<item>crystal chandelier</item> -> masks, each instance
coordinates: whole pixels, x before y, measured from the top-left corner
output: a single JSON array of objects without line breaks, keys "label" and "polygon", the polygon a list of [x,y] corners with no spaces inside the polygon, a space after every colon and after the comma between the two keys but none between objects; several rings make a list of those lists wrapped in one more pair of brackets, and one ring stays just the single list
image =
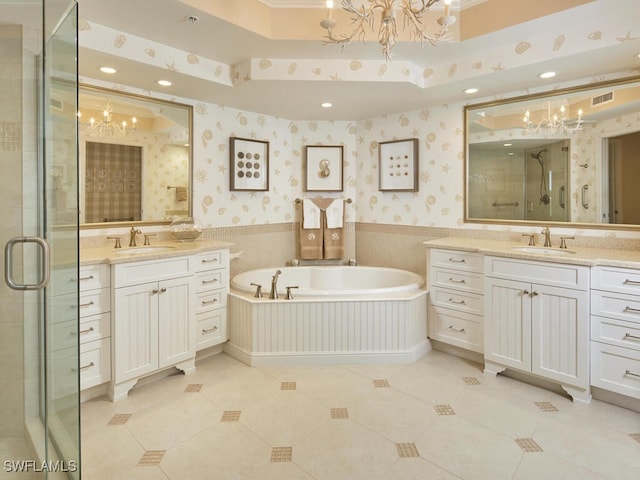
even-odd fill
[{"label": "crystal chandelier", "polygon": [[112,108],[108,100],[105,109],[104,108],[102,120],[96,121],[92,116],[88,123],[83,124],[81,121],[82,112],[78,112],[78,116],[81,128],[84,133],[90,136],[99,137],[115,137],[127,135],[131,130],[135,130],[137,126],[137,119],[134,115],[131,119],[131,126],[124,120],[120,123],[115,122],[112,117]]},{"label": "crystal chandelier", "polygon": [[538,123],[532,122],[530,110],[527,110],[523,118],[523,133],[526,135],[535,135],[539,133],[545,134],[548,136],[553,136],[558,134],[569,135],[577,131],[582,130],[583,116],[583,109],[577,111],[578,116],[574,126],[569,125],[567,115],[567,111],[564,105],[559,108],[559,113],[553,111],[551,107],[551,102],[548,102],[547,109]]},{"label": "crystal chandelier", "polygon": [[422,16],[435,4],[441,0],[386,0],[366,0],[360,7],[356,7],[351,0],[342,0],[342,9],[353,15],[351,19],[353,28],[350,33],[335,35],[334,30],[337,23],[332,14],[334,0],[327,0],[328,16],[319,23],[327,32],[325,43],[337,44],[343,48],[355,38],[364,41],[366,34],[365,26],[374,31],[376,22],[376,14],[380,12],[380,21],[377,34],[384,58],[389,61],[392,55],[392,50],[398,39],[396,11],[401,11],[403,18],[403,28],[410,27],[411,40],[425,42],[436,45],[442,41],[450,41],[448,34],[448,27],[456,22],[456,17],[450,14],[449,7],[452,0],[444,0],[445,7],[443,15],[437,20],[441,28],[433,34],[428,33],[422,22]]}]

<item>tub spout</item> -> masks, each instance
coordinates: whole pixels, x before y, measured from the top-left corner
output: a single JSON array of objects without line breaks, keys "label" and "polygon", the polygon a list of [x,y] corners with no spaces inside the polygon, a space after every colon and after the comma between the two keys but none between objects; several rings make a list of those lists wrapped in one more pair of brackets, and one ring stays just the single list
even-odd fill
[{"label": "tub spout", "polygon": [[282,272],[278,269],[275,273],[272,278],[271,284],[271,288],[269,298],[272,299],[278,299],[277,284],[278,277]]}]

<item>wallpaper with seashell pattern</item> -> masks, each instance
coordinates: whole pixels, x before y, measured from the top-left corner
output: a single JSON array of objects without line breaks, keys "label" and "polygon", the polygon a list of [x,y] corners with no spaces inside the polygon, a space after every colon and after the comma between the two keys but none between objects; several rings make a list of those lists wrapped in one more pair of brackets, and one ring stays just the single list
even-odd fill
[{"label": "wallpaper with seashell pattern", "polygon": [[[199,103],[182,98],[174,100],[194,105],[194,213],[204,225],[215,227],[290,222],[296,220],[298,213],[293,199],[307,195],[304,191],[304,144],[344,145],[344,192],[324,195],[351,197],[355,202],[347,208],[347,221],[456,228],[480,228],[463,222],[464,164],[464,103],[442,105],[354,122],[294,122],[260,113],[243,111],[217,104]],[[580,18],[580,22],[568,22],[567,32],[539,31],[515,45],[501,44],[479,53],[468,53],[452,62],[419,69],[407,62],[386,63],[381,61],[319,59],[315,60],[252,59],[232,67],[85,21],[80,21],[80,44],[95,50],[105,51],[180,73],[201,77],[226,85],[250,81],[287,79],[344,81],[375,78],[381,81],[409,82],[421,87],[467,78],[486,72],[496,72],[546,59],[558,52],[580,52],[635,39],[640,33],[628,18],[617,18],[611,10],[596,18]],[[229,136],[270,141],[270,189],[266,192],[235,192],[229,190]],[[378,142],[409,138],[419,139],[419,192],[379,192],[378,187]],[[573,159],[572,173],[585,183],[591,182],[593,162],[582,157]],[[122,85],[114,85],[87,78],[83,82],[171,99],[167,96],[153,92],[141,92]],[[582,138],[576,139],[578,149],[594,140],[586,131]],[[613,74],[572,83],[577,84],[617,77]],[[585,170],[574,165],[588,161],[590,168]],[[532,93],[535,89],[512,93],[508,96]],[[632,0],[621,0],[628,6]],[[540,90],[553,88],[548,85]]]}]

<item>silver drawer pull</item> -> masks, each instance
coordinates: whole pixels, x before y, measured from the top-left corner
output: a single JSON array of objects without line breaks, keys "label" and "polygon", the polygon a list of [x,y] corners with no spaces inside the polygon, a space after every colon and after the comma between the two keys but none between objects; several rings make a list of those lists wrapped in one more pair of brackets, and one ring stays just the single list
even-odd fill
[{"label": "silver drawer pull", "polygon": [[448,260],[449,262],[454,263],[466,263],[466,260],[464,259],[455,259],[450,257]]},{"label": "silver drawer pull", "polygon": [[456,332],[462,333],[466,333],[465,329],[463,328],[459,329],[454,327],[451,325],[447,328],[449,329]]},{"label": "silver drawer pull", "polygon": [[625,285],[633,285],[640,286],[640,281],[635,281],[627,279],[625,279],[623,283]]},{"label": "silver drawer pull", "polygon": [[628,306],[626,306],[624,310],[624,312],[627,312],[636,313],[640,314],[640,309],[636,309]]},{"label": "silver drawer pull", "polygon": [[83,334],[89,333],[94,331],[94,327],[90,327],[90,328],[83,330],[80,331],[76,333],[77,332],[71,332],[70,335],[73,336],[77,335],[78,334],[82,335]]},{"label": "silver drawer pull", "polygon": [[216,277],[215,279],[209,280],[202,280],[202,284],[205,285],[203,284],[217,283],[218,281],[218,280]]},{"label": "silver drawer pull", "polygon": [[623,338],[624,339],[628,339],[639,340],[640,342],[640,338],[639,336],[635,336],[628,333],[627,332]]},{"label": "silver drawer pull", "polygon": [[95,302],[91,301],[90,302],[82,304],[79,304],[79,307],[88,307],[94,305],[94,303]]},{"label": "silver drawer pull", "polygon": [[213,332],[217,330],[219,328],[216,326],[212,327],[214,328],[208,329],[202,329],[202,334],[205,334]]},{"label": "silver drawer pull", "polygon": [[202,305],[206,305],[216,303],[218,302],[218,299],[214,299],[212,300],[207,301],[203,300],[201,303]]},{"label": "silver drawer pull", "polygon": [[631,376],[635,377],[640,378],[640,374],[634,373],[629,370],[626,370],[625,373],[625,375]]},{"label": "silver drawer pull", "polygon": [[466,284],[466,281],[464,279],[460,280],[456,280],[453,278],[449,278],[449,281],[453,283],[460,284]]},{"label": "silver drawer pull", "polygon": [[449,298],[448,302],[453,304],[460,305],[466,305],[466,302],[464,300],[458,301],[454,300],[453,298]]},{"label": "silver drawer pull", "polygon": [[71,371],[73,372],[77,372],[78,370],[82,371],[95,366],[94,362],[90,362],[89,364],[82,366],[78,369],[72,368]]},{"label": "silver drawer pull", "polygon": [[94,279],[94,276],[92,275],[90,275],[86,277],[80,277],[79,280],[81,281],[85,281]]},{"label": "silver drawer pull", "polygon": [[218,258],[215,258],[211,259],[204,259],[203,258],[202,263],[215,263],[219,261],[219,259]]}]

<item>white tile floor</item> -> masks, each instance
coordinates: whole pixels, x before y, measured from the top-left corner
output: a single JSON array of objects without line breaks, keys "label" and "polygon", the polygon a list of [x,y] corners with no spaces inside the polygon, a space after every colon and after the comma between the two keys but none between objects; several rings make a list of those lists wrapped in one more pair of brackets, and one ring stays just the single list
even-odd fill
[{"label": "white tile floor", "polygon": [[578,479],[640,479],[640,413],[593,400],[590,405],[575,404],[561,395],[502,376],[484,376],[479,365],[434,350],[413,364],[405,365],[251,368],[222,353],[201,362],[193,376],[175,375],[133,390],[126,400],[113,404],[102,398],[82,404],[82,443],[83,479],[259,480],[278,479],[294,480],[459,479],[473,480]]}]

